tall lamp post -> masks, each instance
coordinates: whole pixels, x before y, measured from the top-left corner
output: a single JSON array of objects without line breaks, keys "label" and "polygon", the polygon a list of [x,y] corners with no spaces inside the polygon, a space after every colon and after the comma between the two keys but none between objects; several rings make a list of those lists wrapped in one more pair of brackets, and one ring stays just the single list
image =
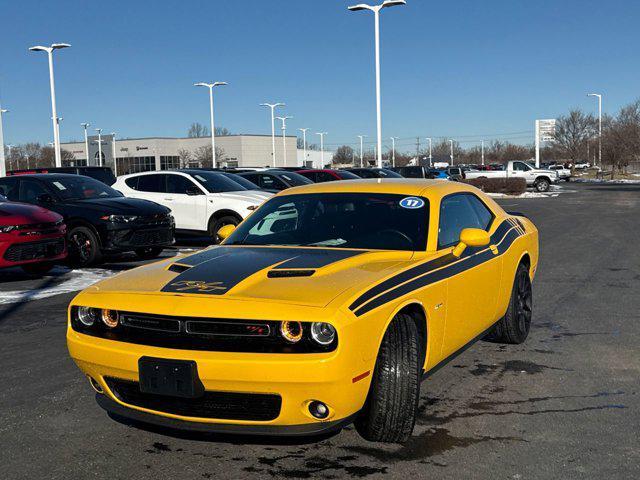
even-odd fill
[{"label": "tall lamp post", "polygon": [[285,116],[281,117],[275,117],[282,122],[282,126],[281,131],[282,129],[283,149],[283,166],[287,166],[286,138],[286,122],[288,119],[292,119],[294,117],[288,116]]},{"label": "tall lamp post", "polygon": [[303,160],[302,167],[306,166],[307,156],[307,149],[306,132],[310,129],[308,128],[299,128],[298,130],[302,132],[303,136]]},{"label": "tall lamp post", "polygon": [[451,139],[449,139],[450,147],[450,152],[451,166],[455,165],[454,164],[454,153],[453,140]]},{"label": "tall lamp post", "polygon": [[62,167],[61,160],[60,142],[58,124],[58,120],[56,108],[55,85],[53,63],[53,51],[70,47],[71,45],[64,43],[56,43],[48,47],[44,46],[34,46],[29,48],[30,51],[45,51],[48,55],[50,85],[52,109],[52,118],[53,124],[55,159],[56,167]]},{"label": "tall lamp post", "polygon": [[95,129],[98,134],[98,151],[99,157],[98,166],[103,166],[102,153],[102,140],[101,135],[102,129],[98,128]]},{"label": "tall lamp post", "polygon": [[596,97],[598,100],[599,122],[599,148],[598,163],[600,168],[602,168],[602,94],[591,93],[587,95],[589,96]]},{"label": "tall lamp post", "polygon": [[329,133],[325,132],[317,132],[319,133],[315,133],[320,136],[321,152],[321,167],[319,168],[324,168],[324,137]]},{"label": "tall lamp post", "polygon": [[364,156],[363,145],[364,138],[368,137],[365,135],[358,135],[358,137],[360,141],[360,163],[361,169],[364,165],[363,160]]},{"label": "tall lamp post", "polygon": [[395,156],[396,152],[395,143],[398,138],[399,137],[391,137],[392,143],[392,167],[395,167]]},{"label": "tall lamp post", "polygon": [[269,107],[271,111],[271,119],[272,141],[272,165],[275,169],[276,164],[275,153],[275,108],[287,106],[283,103],[268,104],[270,103],[263,103],[259,106]]},{"label": "tall lamp post", "polygon": [[374,5],[360,4],[348,7],[350,11],[368,10],[374,12],[375,26],[375,58],[376,80],[376,100],[377,122],[377,157],[378,167],[382,169],[382,129],[381,106],[380,65],[380,11],[384,8],[407,4],[405,0],[385,0],[382,4]]},{"label": "tall lamp post", "polygon": [[481,163],[483,167],[485,164],[485,144],[483,139],[481,142]]},{"label": "tall lamp post", "polygon": [[215,142],[215,130],[214,115],[213,92],[213,88],[220,86],[228,85],[228,82],[221,82],[207,83],[202,82],[198,83],[195,83],[194,86],[201,87],[206,87],[209,89],[210,111],[210,120],[211,136],[212,158],[212,167],[215,168],[217,167],[216,159]]},{"label": "tall lamp post", "polygon": [[427,138],[429,145],[429,166],[432,167],[433,167],[432,156],[432,139],[431,137],[427,137]]},{"label": "tall lamp post", "polygon": [[0,106],[0,177],[6,176],[6,164],[4,140],[3,131],[3,122],[2,120],[3,114],[8,112],[8,110],[4,109]]},{"label": "tall lamp post", "polygon": [[82,123],[81,126],[83,127],[84,131],[85,150],[86,156],[87,165],[89,165],[89,150],[88,135],[87,130],[90,125],[89,123]]},{"label": "tall lamp post", "polygon": [[116,142],[116,132],[112,132],[112,155],[114,163],[114,174],[117,178],[117,163]]}]

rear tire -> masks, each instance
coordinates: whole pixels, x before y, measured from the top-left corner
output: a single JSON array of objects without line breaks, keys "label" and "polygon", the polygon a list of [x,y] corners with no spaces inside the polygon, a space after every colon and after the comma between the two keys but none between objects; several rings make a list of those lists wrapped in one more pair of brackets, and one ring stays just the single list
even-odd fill
[{"label": "rear tire", "polygon": [[420,388],[421,365],[419,365],[420,353],[419,337],[416,325],[412,317],[405,314],[398,314],[391,323],[385,334],[379,351],[369,392],[364,408],[355,422],[356,429],[363,438],[370,441],[392,443],[402,443],[410,438],[415,424]]},{"label": "rear tire", "polygon": [[87,227],[80,226],[71,229],[68,235],[68,239],[69,261],[72,266],[79,267],[86,267],[97,263],[101,260],[102,256],[98,239],[92,230]]},{"label": "rear tire", "polygon": [[221,240],[217,232],[224,226],[228,225],[232,225],[236,226],[241,222],[237,217],[229,215],[221,217],[217,219],[211,219],[209,226],[209,234],[216,244],[220,244]]},{"label": "rear tire", "polygon": [[54,266],[54,262],[42,262],[38,263],[34,263],[21,265],[23,271],[28,274],[37,275],[43,275],[49,272]]},{"label": "rear tire", "polygon": [[532,315],[532,288],[528,270],[525,265],[521,263],[518,268],[515,277],[510,300],[506,314],[495,326],[489,337],[490,340],[500,343],[511,344],[523,344],[529,334]]}]

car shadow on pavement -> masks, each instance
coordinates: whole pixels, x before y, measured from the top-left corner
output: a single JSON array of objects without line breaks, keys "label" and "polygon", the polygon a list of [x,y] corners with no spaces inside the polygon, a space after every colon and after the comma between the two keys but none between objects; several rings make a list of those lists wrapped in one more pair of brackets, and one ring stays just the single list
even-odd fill
[{"label": "car shadow on pavement", "polygon": [[0,324],[2,324],[5,319],[16,313],[28,303],[33,300],[34,295],[35,296],[44,289],[49,288],[60,282],[58,276],[55,276],[46,278],[33,289],[25,293],[18,301],[11,303],[5,308],[0,309]]},{"label": "car shadow on pavement", "polygon": [[214,443],[213,442],[242,445],[266,445],[281,446],[314,444],[331,438],[339,434],[341,430],[340,429],[312,436],[294,436],[290,437],[282,436],[270,436],[235,434],[227,434],[185,431],[146,423],[125,418],[107,411],[107,415],[113,420],[126,426],[152,433],[183,440],[188,440],[201,442]]}]

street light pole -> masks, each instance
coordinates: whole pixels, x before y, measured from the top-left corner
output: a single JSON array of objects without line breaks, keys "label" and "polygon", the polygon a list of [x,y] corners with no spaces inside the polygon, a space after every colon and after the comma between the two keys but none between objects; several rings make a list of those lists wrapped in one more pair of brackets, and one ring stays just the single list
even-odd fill
[{"label": "street light pole", "polygon": [[429,166],[432,167],[433,167],[432,156],[432,139],[431,137],[427,137],[427,139],[429,143]]},{"label": "street light pole", "polygon": [[391,137],[392,143],[392,167],[395,167],[395,155],[396,151],[395,146],[395,141],[399,138],[397,137]]},{"label": "street light pole", "polygon": [[292,119],[294,117],[289,116],[286,116],[282,117],[275,117],[279,120],[281,120],[282,124],[282,129],[281,127],[282,132],[283,146],[283,166],[287,167],[287,162],[286,141],[286,122],[288,119]]},{"label": "street light pole", "polygon": [[324,168],[325,163],[324,162],[324,136],[327,135],[327,132],[317,132],[319,133],[315,133],[320,136],[321,150],[321,167],[319,168]]},{"label": "street light pole", "polygon": [[4,109],[0,106],[0,177],[6,176],[6,164],[4,140],[3,131],[3,119],[2,121],[3,114],[8,112],[8,110]]},{"label": "street light pole", "polygon": [[449,139],[450,147],[450,152],[451,166],[455,165],[454,164],[454,155],[453,140],[451,139]]},{"label": "street light pole", "polygon": [[600,168],[602,168],[602,94],[591,93],[587,95],[589,96],[597,97],[598,101],[599,121],[599,152],[598,163]]},{"label": "street light pole", "polygon": [[80,125],[84,128],[84,132],[85,150],[86,155],[87,167],[89,164],[89,147],[87,130],[90,125],[89,123],[83,123]]},{"label": "street light pole", "polygon": [[116,132],[112,132],[112,153],[114,164],[114,174],[117,178],[117,163],[116,142]]},{"label": "street light pole", "polygon": [[212,158],[212,167],[215,168],[217,167],[215,146],[215,128],[214,115],[213,92],[213,88],[220,86],[228,85],[227,82],[221,82],[207,83],[202,82],[198,83],[195,83],[194,86],[205,87],[209,88],[210,112],[210,120],[211,136]]},{"label": "street light pole", "polygon": [[481,143],[481,163],[483,167],[485,164],[485,149],[484,140],[482,140]]},{"label": "street light pole", "polygon": [[29,47],[29,51],[45,51],[48,55],[51,99],[52,107],[52,116],[54,135],[54,146],[56,167],[62,167],[61,160],[60,141],[58,125],[58,119],[56,106],[55,87],[53,63],[53,51],[59,49],[67,48],[72,45],[62,43],[52,44],[50,47],[40,46]]},{"label": "street light pole", "polygon": [[307,149],[306,132],[310,129],[308,128],[299,128],[299,129],[303,134],[303,159],[302,166],[304,167],[306,166],[307,156]]},{"label": "street light pole", "polygon": [[101,135],[102,129],[98,128],[94,129],[97,131],[98,135],[98,147],[99,159],[98,166],[103,166],[102,154],[102,150]]},{"label": "street light pole", "polygon": [[271,120],[272,142],[272,165],[275,169],[276,166],[275,151],[275,108],[287,106],[283,103],[268,104],[270,103],[263,103],[259,106],[269,107],[271,111]]},{"label": "street light pole", "polygon": [[376,80],[376,103],[377,125],[377,157],[378,167],[382,169],[382,128],[381,105],[380,56],[380,11],[384,8],[407,4],[405,0],[385,0],[382,4],[373,6],[365,4],[359,4],[347,8],[352,11],[368,10],[374,12],[375,28],[375,58]]},{"label": "street light pole", "polygon": [[368,136],[364,135],[358,135],[358,137],[360,140],[360,153],[361,169],[364,165],[363,160],[364,156],[363,149],[363,139]]}]

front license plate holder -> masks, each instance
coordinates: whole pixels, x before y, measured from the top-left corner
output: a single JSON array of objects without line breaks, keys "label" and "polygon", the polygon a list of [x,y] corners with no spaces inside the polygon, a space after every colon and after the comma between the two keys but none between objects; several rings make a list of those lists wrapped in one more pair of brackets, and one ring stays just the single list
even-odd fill
[{"label": "front license plate holder", "polygon": [[204,387],[198,376],[196,361],[162,359],[150,357],[141,357],[138,362],[139,376],[139,386],[142,393],[185,398],[197,398],[202,396],[204,392]]}]

